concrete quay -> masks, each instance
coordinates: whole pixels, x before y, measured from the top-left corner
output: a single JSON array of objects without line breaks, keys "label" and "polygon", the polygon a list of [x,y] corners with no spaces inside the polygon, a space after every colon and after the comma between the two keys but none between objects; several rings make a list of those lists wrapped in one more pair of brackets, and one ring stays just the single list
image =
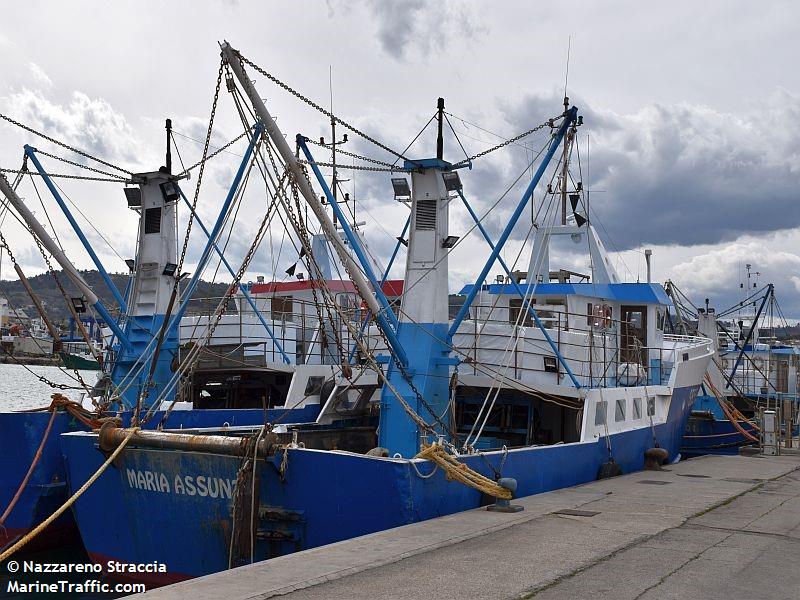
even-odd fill
[{"label": "concrete quay", "polygon": [[671,465],[662,471],[648,471],[514,500],[526,510],[509,515],[479,509],[381,532],[223,572],[147,592],[150,599],[245,600],[280,597],[286,600],[315,599],[435,599],[470,598],[493,599],[518,598],[554,599],[693,598],[735,600],[741,598],[800,598],[800,456],[796,452],[779,456],[704,457]]}]

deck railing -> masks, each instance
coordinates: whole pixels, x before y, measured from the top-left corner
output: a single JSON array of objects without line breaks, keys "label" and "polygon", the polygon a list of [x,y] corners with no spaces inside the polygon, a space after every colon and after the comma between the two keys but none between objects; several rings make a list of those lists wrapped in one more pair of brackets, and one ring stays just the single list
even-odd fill
[{"label": "deck railing", "polygon": [[[274,363],[282,362],[279,345],[295,364],[340,364],[342,354],[348,357],[363,328],[363,340],[371,350],[385,351],[383,340],[374,326],[363,327],[367,311],[357,304],[351,294],[338,294],[339,310],[327,309],[305,300],[272,298],[272,310],[263,310],[262,315],[272,330],[275,340],[271,338],[249,305],[232,303],[216,328],[209,352]],[[706,339],[690,336],[663,334],[663,346],[648,347],[632,334],[622,335],[633,324],[608,317],[569,312],[562,306],[534,305],[556,345],[582,385],[590,387],[617,386],[622,380],[631,381],[641,379],[650,384],[667,383],[678,351],[691,352],[707,343]],[[544,360],[555,355],[536,326],[528,323],[522,326],[509,321],[514,312],[496,312],[497,318],[466,319],[455,336],[454,344],[463,364],[459,372],[490,376],[500,374],[511,379],[562,382],[563,376],[558,361]],[[202,334],[220,299],[207,299],[192,306],[181,326],[182,342]],[[498,307],[475,305],[471,314],[492,314]],[[256,298],[258,306],[267,306],[264,298]]]}]

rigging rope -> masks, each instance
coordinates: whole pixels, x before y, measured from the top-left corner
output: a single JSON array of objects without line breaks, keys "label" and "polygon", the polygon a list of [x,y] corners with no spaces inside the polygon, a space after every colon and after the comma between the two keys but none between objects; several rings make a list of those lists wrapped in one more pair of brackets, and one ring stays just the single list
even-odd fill
[{"label": "rigging rope", "polygon": [[716,387],[709,373],[705,373],[705,380],[706,384],[712,392],[726,417],[738,432],[751,441],[758,442],[758,438],[753,435],[742,427],[739,421],[743,420],[751,426],[756,431],[760,431],[760,427],[748,419],[732,405]]},{"label": "rigging rope", "polygon": [[[250,133],[250,130],[244,132],[232,139],[227,143],[209,154],[199,161],[184,170],[185,174],[200,166],[205,162],[225,151],[234,144]],[[176,135],[182,135],[181,133]]]},{"label": "rigging rope", "polygon": [[563,113],[562,115],[550,119],[514,137],[504,141],[496,145],[456,163],[452,168],[455,169],[467,165],[477,159],[487,155],[510,144],[514,143],[525,137],[546,127],[552,128],[558,120],[564,117]]}]

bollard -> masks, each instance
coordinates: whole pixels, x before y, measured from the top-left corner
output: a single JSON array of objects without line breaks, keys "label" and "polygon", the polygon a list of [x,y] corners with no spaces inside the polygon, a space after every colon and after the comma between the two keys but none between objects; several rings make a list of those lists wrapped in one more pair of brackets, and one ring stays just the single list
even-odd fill
[{"label": "bollard", "polygon": [[645,451],[644,456],[644,470],[663,470],[662,465],[668,460],[669,456],[667,450],[659,447],[654,447]]},{"label": "bollard", "polygon": [[[524,508],[519,505],[512,505],[509,500],[500,499],[498,498],[493,505],[489,505],[487,508],[488,511],[510,513],[514,513],[522,511]],[[516,492],[517,486],[517,481],[513,478],[500,478],[497,482],[500,486],[511,491],[512,495]]]}]

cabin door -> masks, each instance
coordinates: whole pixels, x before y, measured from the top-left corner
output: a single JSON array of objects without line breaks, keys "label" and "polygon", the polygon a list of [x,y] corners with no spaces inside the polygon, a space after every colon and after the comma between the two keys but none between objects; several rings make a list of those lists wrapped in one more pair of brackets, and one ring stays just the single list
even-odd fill
[{"label": "cabin door", "polygon": [[788,358],[779,357],[777,360],[777,374],[776,387],[778,393],[788,393],[789,381],[789,362]]},{"label": "cabin door", "polygon": [[647,345],[647,307],[638,305],[622,305],[621,310],[621,322],[620,326],[621,332],[620,340],[621,344],[620,350],[621,362],[638,363],[646,366],[645,360],[646,352],[643,348]]}]

